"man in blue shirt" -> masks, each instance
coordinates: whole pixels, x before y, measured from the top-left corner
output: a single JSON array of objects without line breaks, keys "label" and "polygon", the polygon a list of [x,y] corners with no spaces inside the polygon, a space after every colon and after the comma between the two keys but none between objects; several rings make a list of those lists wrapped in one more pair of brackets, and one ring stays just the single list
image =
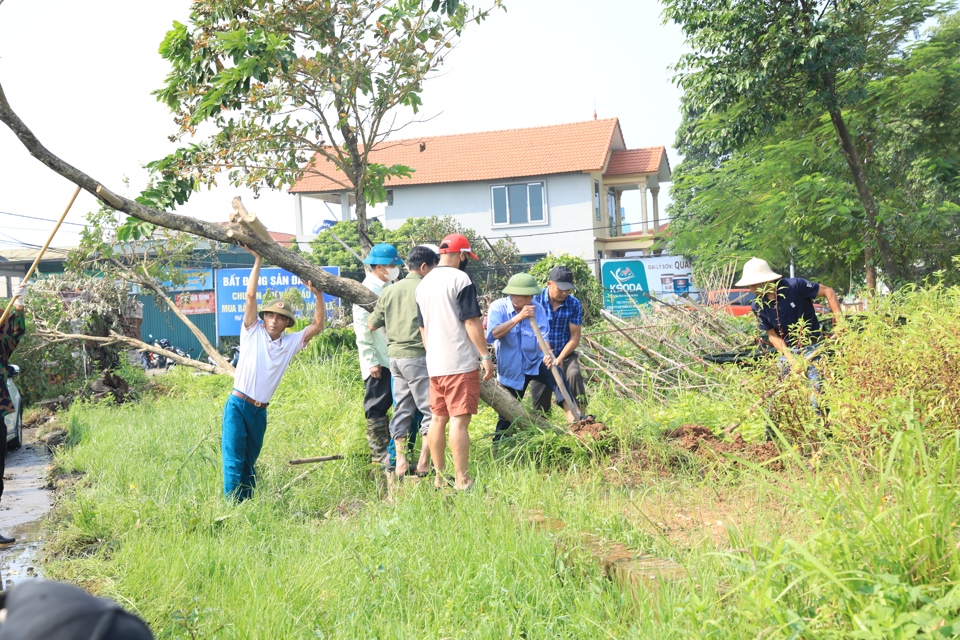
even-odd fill
[{"label": "man in blue shirt", "polygon": [[771,344],[789,361],[793,361],[796,354],[822,341],[822,330],[813,305],[813,299],[825,297],[837,321],[842,319],[839,300],[834,290],[826,286],[800,278],[784,278],[771,269],[765,260],[753,258],[745,264],[742,278],[734,286],[748,288],[757,296],[752,306],[761,330],[766,331]]},{"label": "man in blue shirt", "polygon": [[[530,382],[535,380],[551,389],[558,398],[558,402],[562,402],[562,396],[552,375],[548,369],[553,363],[553,357],[543,356],[530,320],[534,319],[539,327],[546,328],[549,322],[547,314],[541,305],[534,302],[534,296],[541,292],[533,276],[522,273],[512,276],[503,292],[507,296],[497,300],[489,307],[487,323],[487,343],[494,344],[497,358],[497,380],[518,399],[522,398]],[[503,434],[511,425],[511,421],[501,415],[498,420],[494,442],[498,442]],[[573,422],[573,415],[563,403],[569,421]]]},{"label": "man in blue shirt", "polygon": [[[549,322],[548,328],[544,328],[545,338],[553,351],[556,363],[561,369],[571,396],[578,405],[582,415],[586,413],[586,390],[579,364],[578,355],[575,350],[580,341],[583,316],[582,303],[571,293],[576,289],[571,270],[565,266],[560,265],[553,268],[548,277],[547,286],[535,297],[535,301],[546,311]],[[551,389],[535,381],[531,385],[532,402],[535,408],[545,412],[549,411],[551,404]]]}]

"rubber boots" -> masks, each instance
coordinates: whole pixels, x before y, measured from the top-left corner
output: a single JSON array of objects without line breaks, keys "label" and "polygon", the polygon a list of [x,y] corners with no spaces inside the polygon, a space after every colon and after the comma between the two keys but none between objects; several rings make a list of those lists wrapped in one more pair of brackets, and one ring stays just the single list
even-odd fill
[{"label": "rubber boots", "polygon": [[390,441],[389,428],[389,417],[366,419],[366,434],[371,453],[373,463],[382,465],[385,467],[389,467],[389,459],[388,446]]}]

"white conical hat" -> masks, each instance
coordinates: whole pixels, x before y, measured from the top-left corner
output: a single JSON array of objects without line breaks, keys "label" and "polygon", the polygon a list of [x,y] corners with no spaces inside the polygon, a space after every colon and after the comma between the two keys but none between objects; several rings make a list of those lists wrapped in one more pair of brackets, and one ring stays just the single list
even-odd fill
[{"label": "white conical hat", "polygon": [[751,258],[744,266],[741,279],[735,283],[735,286],[740,287],[755,285],[774,281],[782,277],[780,274],[773,272],[765,260],[757,258]]}]

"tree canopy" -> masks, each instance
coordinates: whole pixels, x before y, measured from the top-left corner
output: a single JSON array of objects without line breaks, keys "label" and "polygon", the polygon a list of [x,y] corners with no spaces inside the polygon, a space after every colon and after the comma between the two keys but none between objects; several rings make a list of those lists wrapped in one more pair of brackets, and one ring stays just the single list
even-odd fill
[{"label": "tree canopy", "polygon": [[183,142],[199,137],[165,158],[148,165],[160,177],[143,202],[162,209],[182,204],[199,185],[210,185],[224,171],[233,185],[277,189],[291,185],[304,172],[323,175],[354,193],[361,245],[367,251],[373,243],[366,233],[366,206],[385,200],[384,180],[411,175],[411,169],[402,165],[386,166],[369,162],[369,152],[397,129],[398,108],[412,117],[420,108],[423,82],[439,67],[467,24],[483,20],[489,13],[456,0],[292,0],[277,3],[258,0],[196,0],[186,23],[176,22],[160,46],[160,53],[172,66],[164,85],[155,95],[173,111],[178,129],[172,138]]},{"label": "tree canopy", "polygon": [[[913,34],[932,17],[944,17],[952,3],[930,0],[840,0],[758,3],[745,0],[666,0],[665,16],[681,25],[693,50],[679,61],[677,81],[684,89],[684,122],[678,134],[678,148],[685,158],[675,173],[673,228],[679,235],[678,247],[696,255],[712,253],[709,244],[720,237],[718,252],[763,253],[781,262],[791,248],[812,263],[823,264],[837,259],[847,267],[879,264],[888,283],[913,276],[913,258],[902,251],[909,229],[930,221],[914,207],[900,207],[907,177],[893,167],[894,129],[912,128],[906,122],[956,109],[952,92],[935,96],[929,91],[925,108],[916,104],[917,93],[884,82],[929,71],[929,50],[922,52]],[[692,246],[689,232],[696,227],[707,232]],[[916,155],[908,161],[915,169],[927,162]]]}]

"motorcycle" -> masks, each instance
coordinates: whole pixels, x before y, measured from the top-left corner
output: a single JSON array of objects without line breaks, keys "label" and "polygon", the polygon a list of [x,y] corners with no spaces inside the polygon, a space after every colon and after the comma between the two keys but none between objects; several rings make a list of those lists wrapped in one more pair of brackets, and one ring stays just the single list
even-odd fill
[{"label": "motorcycle", "polygon": [[[239,359],[239,354],[240,350],[239,346],[232,346],[232,352],[230,362],[229,360],[231,366],[236,367]],[[217,364],[212,357],[208,356],[207,358],[207,362],[212,365],[216,366]]]},{"label": "motorcycle", "polygon": [[[141,367],[145,370],[151,368],[170,368],[176,363],[169,358],[153,352],[145,351],[141,353]],[[152,333],[147,336],[152,340],[151,344],[162,349],[172,352],[179,356],[192,359],[191,350],[186,351],[172,344],[169,340],[164,338],[153,340]]]},{"label": "motorcycle", "polygon": [[[140,352],[141,362],[141,368],[145,370],[153,368],[161,368],[164,366],[163,362],[165,359],[158,354],[151,351],[144,351],[146,350]],[[156,341],[152,340],[153,336],[150,333],[148,336],[151,340],[150,344],[156,345]]]},{"label": "motorcycle", "polygon": [[[188,358],[192,358],[191,354],[192,350],[186,351],[181,348],[174,345],[167,339],[162,338],[155,341],[155,345],[167,351],[169,351],[181,357]],[[168,369],[176,364],[173,360],[166,357],[161,357],[164,366]]]}]

